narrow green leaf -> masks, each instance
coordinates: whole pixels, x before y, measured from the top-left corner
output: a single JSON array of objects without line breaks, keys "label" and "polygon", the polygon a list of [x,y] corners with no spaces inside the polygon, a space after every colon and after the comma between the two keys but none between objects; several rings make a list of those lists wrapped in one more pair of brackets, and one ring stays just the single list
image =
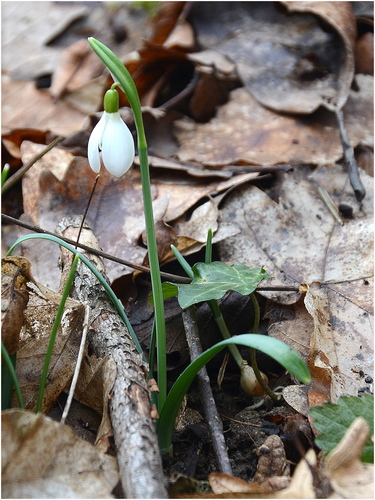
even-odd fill
[{"label": "narrow green leaf", "polygon": [[336,447],[356,417],[361,416],[366,420],[370,427],[371,431],[371,435],[364,448],[361,459],[364,462],[374,463],[374,446],[371,437],[374,432],[374,397],[368,394],[365,394],[360,398],[353,396],[344,396],[339,399],[338,404],[326,403],[321,406],[315,406],[310,409],[310,413],[314,420],[314,427],[321,433],[316,438],[316,444],[323,450],[328,452]]},{"label": "narrow green leaf", "polygon": [[271,278],[263,268],[257,269],[251,269],[244,265],[238,263],[230,266],[222,262],[217,262],[207,263],[198,263],[193,266],[194,277],[190,284],[178,284],[177,286],[179,291],[178,298],[181,307],[186,308],[199,302],[222,298],[227,291],[237,291],[243,295],[247,295],[253,292],[262,280]]},{"label": "narrow green leaf", "polygon": [[224,348],[231,344],[235,344],[247,346],[261,351],[274,358],[291,373],[304,383],[308,383],[311,379],[309,371],[306,365],[297,352],[292,349],[285,343],[277,339],[258,334],[243,334],[220,342],[204,352],[187,367],[178,378],[169,393],[160,414],[160,418],[158,424],[159,444],[162,451],[168,451],[170,447],[176,417],[183,398],[199,370],[214,356]]}]

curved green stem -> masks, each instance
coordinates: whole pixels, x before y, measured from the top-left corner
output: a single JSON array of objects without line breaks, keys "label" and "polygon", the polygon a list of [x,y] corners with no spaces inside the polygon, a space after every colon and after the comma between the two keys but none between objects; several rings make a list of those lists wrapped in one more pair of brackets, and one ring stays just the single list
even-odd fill
[{"label": "curved green stem", "polygon": [[[270,396],[273,401],[279,401],[280,399],[271,389],[265,381],[262,376],[258,367],[256,356],[256,351],[254,348],[250,348],[250,362],[257,380],[266,393],[266,394]],[[258,332],[260,321],[260,310],[258,302],[254,293],[251,293],[250,296],[253,304],[254,310],[254,321],[253,332],[256,333]]]},{"label": "curved green stem", "polygon": [[[213,314],[215,321],[218,326],[222,336],[225,339],[229,339],[233,336],[230,333],[223,317],[217,300],[213,299],[208,302],[209,306]],[[240,370],[242,369],[243,359],[236,345],[234,344],[229,344],[228,348]]]},{"label": "curved green stem", "polygon": [[140,101],[137,89],[131,76],[127,69],[116,55],[107,47],[99,41],[91,37],[87,40],[92,48],[107,67],[114,78],[115,82],[118,81],[128,100],[133,112],[137,132],[138,148],[142,185],[148,253],[152,288],[155,312],[157,356],[157,363],[159,394],[159,409],[163,406],[166,398],[167,388],[167,382],[166,375],[167,371],[166,356],[166,333],[164,305],[156,238],[153,214],[150,175],[148,161],[148,151],[146,138],[144,129],[142,113]]},{"label": "curved green stem", "polygon": [[65,308],[65,304],[75,277],[75,274],[79,260],[79,256],[76,254],[74,258],[62,295],[52,329],[43,367],[41,378],[36,406],[36,413],[41,412],[43,404],[44,393],[51,359],[54,346],[58,331]]},{"label": "curved green stem", "polygon": [[13,389],[13,385],[14,386],[19,406],[22,409],[24,409],[24,404],[18,380],[15,369],[16,359],[16,354],[9,355],[9,354],[3,342],[1,342],[2,362],[2,410],[10,408]]}]

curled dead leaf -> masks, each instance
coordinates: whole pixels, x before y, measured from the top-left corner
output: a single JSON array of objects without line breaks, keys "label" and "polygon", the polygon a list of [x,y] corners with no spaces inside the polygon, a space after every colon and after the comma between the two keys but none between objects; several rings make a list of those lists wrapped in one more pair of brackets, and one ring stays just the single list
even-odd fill
[{"label": "curled dead leaf", "polygon": [[326,473],[330,480],[334,493],[330,498],[352,498],[356,499],[373,498],[374,494],[374,464],[361,463],[361,455],[369,435],[370,429],[365,419],[361,417],[357,417],[353,422],[338,445],[328,455],[326,461]]},{"label": "curled dead leaf", "polygon": [[1,334],[2,340],[9,354],[13,354],[18,350],[20,333],[24,320],[23,312],[27,305],[29,298],[29,293],[27,287],[27,282],[34,282],[31,272],[31,263],[26,259],[22,257],[6,257],[2,259],[2,291],[1,295],[2,307],[2,332]]},{"label": "curled dead leaf", "polygon": [[[28,283],[29,300],[24,313],[24,321],[21,332],[20,345],[17,356],[17,373],[26,408],[34,410],[38,394],[40,379],[52,329],[58,307],[62,296],[39,284]],[[48,376],[48,383],[45,390],[42,409],[47,412],[70,380],[73,375],[80,343],[84,310],[81,303],[72,299],[68,298],[52,354]]]}]

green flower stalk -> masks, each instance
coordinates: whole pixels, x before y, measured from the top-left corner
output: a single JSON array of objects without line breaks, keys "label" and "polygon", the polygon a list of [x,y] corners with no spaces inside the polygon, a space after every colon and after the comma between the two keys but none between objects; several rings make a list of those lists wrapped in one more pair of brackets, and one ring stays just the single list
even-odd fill
[{"label": "green flower stalk", "polygon": [[[94,38],[89,38],[88,42],[99,57],[110,71],[117,85],[121,87],[125,94],[133,111],[137,134],[137,141],[141,175],[145,217],[145,222],[152,289],[154,298],[155,316],[155,323],[157,335],[157,365],[159,394],[158,399],[158,409],[162,408],[165,402],[167,389],[166,372],[166,335],[164,306],[156,239],[153,214],[150,176],[148,162],[148,151],[139,96],[133,79],[124,65],[110,49]],[[104,149],[106,136],[105,131],[101,142]]]}]

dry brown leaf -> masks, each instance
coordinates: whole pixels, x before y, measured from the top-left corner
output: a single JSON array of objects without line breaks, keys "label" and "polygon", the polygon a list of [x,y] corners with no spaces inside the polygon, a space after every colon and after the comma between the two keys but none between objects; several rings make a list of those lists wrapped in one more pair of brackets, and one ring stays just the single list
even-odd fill
[{"label": "dry brown leaf", "polygon": [[[335,108],[340,109],[343,107],[348,97],[354,74],[354,50],[356,35],[356,20],[351,5],[346,2],[329,2],[307,1],[302,3],[298,1],[287,1],[282,2],[291,13],[311,13],[332,29],[339,37],[340,41],[338,45],[342,45],[339,50],[343,55],[340,61],[340,66],[335,84],[337,93],[333,99],[327,99],[322,94],[322,104],[329,109],[334,110]],[[306,61],[310,60],[308,55]]]},{"label": "dry brown leaf", "polygon": [[[353,49],[356,25],[351,6],[348,2],[282,2],[290,12],[286,14],[279,4],[267,2],[250,2],[230,4],[223,2],[215,5],[215,9],[209,4],[201,3],[195,4],[190,19],[196,31],[200,47],[216,49],[236,63],[238,73],[248,90],[264,105],[275,110],[293,113],[310,113],[323,104],[330,108],[334,104],[341,108],[347,98],[354,71]],[[322,21],[328,29],[323,28]]]},{"label": "dry brown leaf", "polygon": [[334,492],[329,498],[351,498],[355,499],[364,498],[374,498],[374,464],[363,463],[360,458],[364,447],[368,438],[370,430],[366,421],[361,417],[357,417],[353,422],[338,445],[328,455],[325,463],[326,473],[329,479]]},{"label": "dry brown leaf", "polygon": [[[155,45],[149,42],[145,42],[144,47],[137,52],[129,54],[123,61],[128,70],[131,74],[137,88],[142,106],[158,107],[168,100],[163,91],[168,86],[172,87],[174,95],[182,90],[181,85],[176,88],[176,79],[172,77],[177,73],[180,77],[185,78],[185,84],[183,88],[188,84],[191,78],[191,69],[192,63],[186,61],[186,56],[184,52],[177,50],[166,48],[160,45]],[[120,103],[124,106],[129,106],[128,100],[120,95]],[[161,98],[161,102],[157,101]]]},{"label": "dry brown leaf", "polygon": [[71,429],[54,421],[40,413],[36,414],[18,410],[12,410],[2,413],[2,498],[112,498],[111,492],[116,485],[119,478],[115,459],[99,452],[89,443],[76,437]]},{"label": "dry brown leaf", "polygon": [[159,197],[164,196],[168,198],[168,206],[163,218],[168,222],[173,221],[184,214],[201,199],[213,193],[226,191],[235,185],[247,182],[256,178],[259,174],[255,173],[243,174],[234,176],[227,180],[223,180],[219,179],[212,182],[202,182],[202,179],[191,179],[187,180],[186,177],[180,177],[177,172],[173,172],[168,175],[161,175],[154,179],[153,183],[158,189]]},{"label": "dry brown leaf", "polygon": [[2,10],[2,69],[10,72],[16,80],[32,80],[36,77],[53,72],[57,66],[61,50],[60,46],[55,47],[48,45],[51,40],[60,34],[75,21],[85,16],[89,11],[86,5],[68,4],[47,1],[30,4],[26,2],[14,2],[4,3]]},{"label": "dry brown leaf", "polygon": [[29,261],[22,257],[4,257],[1,262],[2,282],[2,290],[1,294],[2,308],[1,318],[2,322],[1,335],[2,341],[9,354],[13,354],[18,350],[20,333],[24,321],[23,312],[27,305],[29,298],[29,293],[26,285],[30,281],[34,282],[31,273],[31,265]]},{"label": "dry brown leaf", "polygon": [[[53,324],[61,298],[60,294],[53,292],[39,284],[28,282],[29,300],[24,313],[24,322],[21,330],[20,345],[17,355],[17,366],[16,370],[26,409],[35,409],[36,402],[38,394],[41,375]],[[67,299],[65,311],[60,325],[51,359],[48,375],[48,383],[45,390],[42,408],[44,412],[48,411],[59,395],[69,382],[74,372],[82,332],[83,310],[81,303],[72,299]]]},{"label": "dry brown leaf", "polygon": [[230,493],[239,492],[247,493],[260,494],[269,493],[269,490],[256,483],[248,483],[240,478],[236,478],[227,474],[221,473],[211,473],[209,476],[209,482],[212,489],[215,494],[220,494],[230,492]]},{"label": "dry brown leaf", "polygon": [[[315,183],[327,186],[337,206],[342,201],[349,202],[353,207],[357,206],[344,172],[339,168],[319,169],[308,178],[301,173],[286,174],[282,183],[277,203],[253,186],[242,188],[229,197],[222,210],[222,220],[237,223],[242,233],[219,243],[221,259],[228,263],[241,262],[253,268],[262,264],[274,279],[272,285],[296,285],[303,282],[327,282],[309,295],[311,304],[309,312],[313,314],[314,326],[306,313],[297,314],[297,323],[293,324],[298,309],[294,309],[288,326],[284,332],[284,322],[273,325],[271,330],[282,332],[281,338],[306,357],[306,347],[312,334],[310,360],[314,383],[314,398],[335,399],[344,394],[357,395],[357,391],[363,384],[360,373],[372,376],[373,367],[369,353],[373,353],[372,308],[372,247],[373,215],[372,196],[373,184],[371,178],[363,176],[369,195],[360,210],[354,208],[353,219],[346,219],[343,226],[338,224],[318,196]],[[299,297],[282,292],[261,292],[266,296],[283,303],[293,303]]]},{"label": "dry brown leaf", "polygon": [[153,32],[149,41],[158,45],[163,45],[172,33],[182,13],[184,6],[184,2],[164,2],[159,4],[158,9],[153,19]]},{"label": "dry brown leaf", "polygon": [[[327,401],[336,403],[341,395],[357,395],[359,389],[363,384],[360,375],[360,372],[372,375],[373,365],[370,353],[373,353],[372,321],[371,314],[360,308],[345,298],[325,287],[321,287],[318,283],[307,287],[305,299],[306,308],[313,318],[314,322],[314,330],[311,337],[311,350],[309,360],[309,365],[313,381],[309,389],[309,406],[320,405]],[[350,281],[347,286],[351,286]]]},{"label": "dry brown leaf", "polygon": [[[175,121],[176,136],[181,146],[176,153],[177,157],[184,162],[194,161],[205,165],[217,167],[240,163],[247,163],[261,165],[270,165],[293,162],[319,164],[323,165],[332,163],[342,158],[342,150],[335,118],[332,113],[323,110],[309,117],[297,117],[277,114],[259,104],[245,89],[240,88],[231,92],[229,102],[219,108],[216,117],[206,124],[198,125],[186,119]],[[371,146],[373,142],[373,120],[372,107],[367,104],[372,101],[373,87],[373,79],[365,75],[358,75],[359,92],[351,91],[349,99],[344,109],[347,132],[353,146],[363,143]]]},{"label": "dry brown leaf", "polygon": [[179,19],[171,32],[168,37],[163,44],[164,47],[168,49],[183,50],[193,50],[195,42],[194,32],[191,26],[187,21],[183,19]]},{"label": "dry brown leaf", "polygon": [[[311,317],[307,311],[302,300],[299,300],[296,304],[292,304],[287,306],[278,303],[270,302],[269,309],[265,314],[265,319],[269,320],[268,330],[270,335],[281,340],[286,343],[292,348],[298,351],[302,358],[307,362],[310,351],[310,342],[311,332],[313,328],[313,322]],[[283,294],[279,292],[278,297],[273,296],[278,302],[283,300]]]},{"label": "dry brown leaf", "polygon": [[308,417],[310,408],[308,398],[308,386],[292,385],[283,388],[282,393],[285,402],[300,414]]},{"label": "dry brown leaf", "polygon": [[66,95],[66,102],[70,103],[78,110],[88,114],[96,112],[102,105],[103,94],[105,89],[106,80],[106,76],[97,77],[102,71],[102,64],[100,60],[92,50],[86,39],[81,39],[69,46],[62,52],[59,65],[54,73],[51,88],[50,86],[49,91],[56,101]]},{"label": "dry brown leaf", "polygon": [[13,129],[24,128],[33,128],[44,131],[50,131],[56,135],[67,136],[76,132],[82,128],[86,119],[86,114],[75,109],[62,102],[55,103],[48,91],[43,89],[39,90],[35,87],[35,82],[12,80],[6,75],[2,75],[2,98],[7,103],[2,109],[2,131],[8,133]]}]

